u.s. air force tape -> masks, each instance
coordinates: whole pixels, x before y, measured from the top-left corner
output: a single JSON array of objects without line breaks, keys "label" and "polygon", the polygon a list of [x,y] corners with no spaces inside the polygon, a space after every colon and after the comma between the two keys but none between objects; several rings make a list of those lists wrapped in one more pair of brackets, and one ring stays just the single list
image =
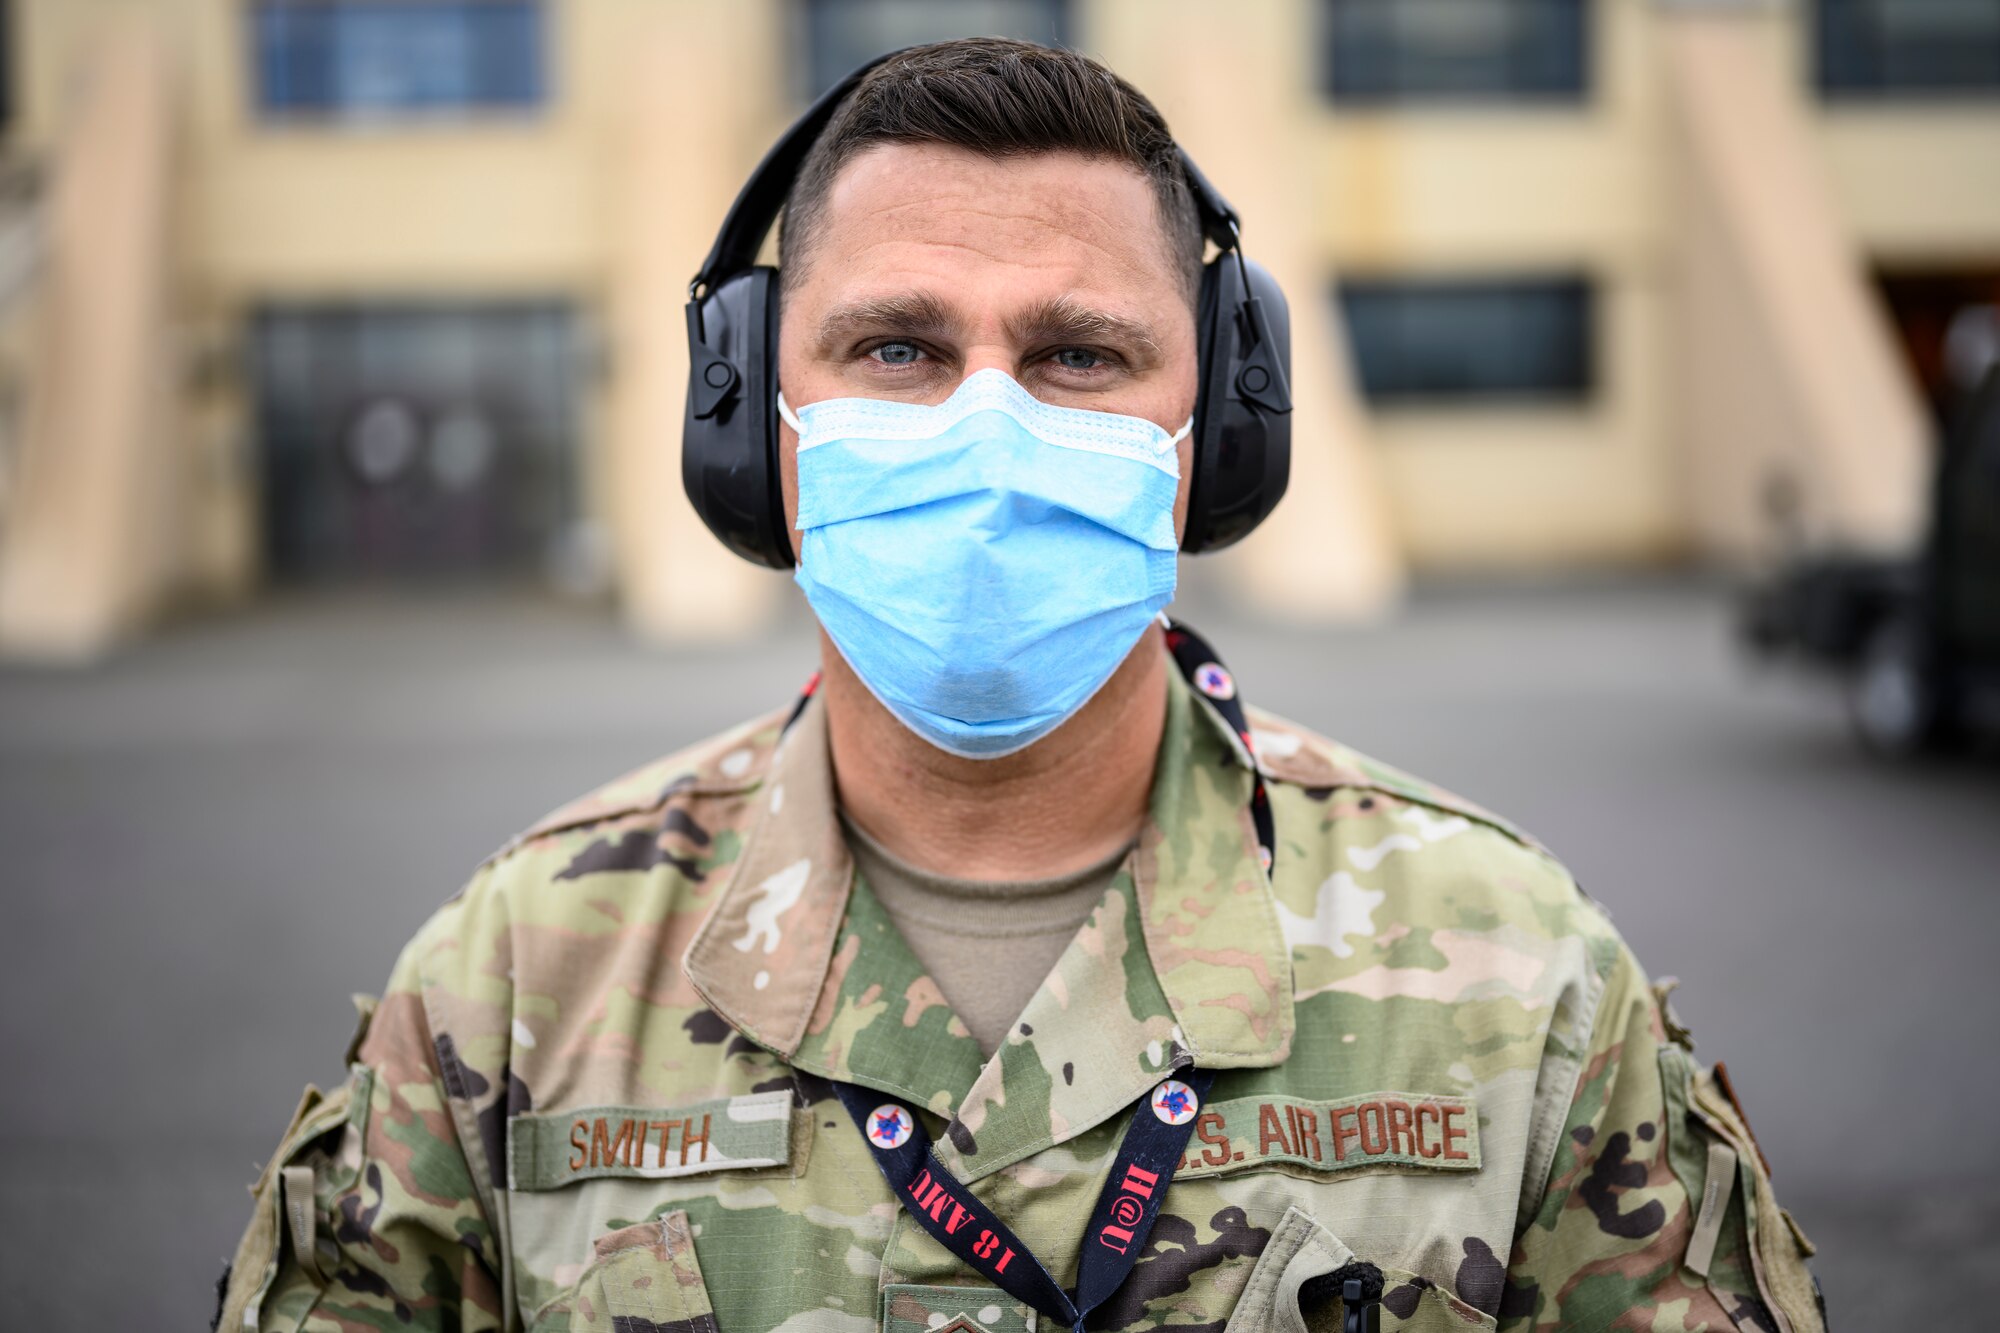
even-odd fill
[{"label": "u.s. air force tape", "polygon": [[1380,1166],[1446,1171],[1477,1171],[1481,1165],[1478,1111],[1472,1098],[1382,1090],[1324,1102],[1278,1096],[1237,1098],[1211,1103],[1200,1112],[1175,1177],[1184,1179],[1280,1165],[1323,1173]]},{"label": "u.s. air force tape", "polygon": [[622,1106],[578,1107],[517,1116],[508,1121],[509,1188],[519,1191],[549,1190],[590,1179],[613,1177],[660,1179],[717,1171],[773,1167],[789,1161],[791,1092],[777,1091],[661,1108]]}]

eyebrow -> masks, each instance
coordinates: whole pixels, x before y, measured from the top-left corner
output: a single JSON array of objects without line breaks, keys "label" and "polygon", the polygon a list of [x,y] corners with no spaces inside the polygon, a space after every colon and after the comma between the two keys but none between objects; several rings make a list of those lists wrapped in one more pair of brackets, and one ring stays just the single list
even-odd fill
[{"label": "eyebrow", "polygon": [[[1151,327],[1144,322],[1087,305],[1068,294],[1043,300],[1007,320],[1007,334],[1017,342],[1027,344],[1108,342],[1123,343],[1146,355],[1158,356],[1160,348]],[[863,334],[889,332],[910,337],[941,337],[958,331],[962,321],[946,302],[930,292],[910,292],[854,301],[829,311],[819,324],[817,342],[823,352],[846,340]]]},{"label": "eyebrow", "polygon": [[1157,356],[1160,349],[1151,327],[1142,321],[1086,305],[1071,296],[1064,295],[1039,302],[1024,313],[1007,321],[1009,334],[1019,343],[1117,342],[1125,344],[1149,355]]},{"label": "eyebrow", "polygon": [[829,350],[845,339],[871,332],[892,332],[917,337],[940,335],[956,328],[958,321],[948,306],[930,292],[911,292],[856,301],[829,311],[821,321],[818,331],[818,345],[822,351]]}]

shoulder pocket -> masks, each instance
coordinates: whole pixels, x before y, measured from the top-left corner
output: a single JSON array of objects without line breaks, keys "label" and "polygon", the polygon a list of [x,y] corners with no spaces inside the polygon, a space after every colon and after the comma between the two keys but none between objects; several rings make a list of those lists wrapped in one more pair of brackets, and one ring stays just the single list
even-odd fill
[{"label": "shoulder pocket", "polygon": [[[373,1077],[366,1066],[355,1065],[347,1082],[326,1096],[309,1084],[277,1149],[252,1188],[253,1214],[234,1256],[218,1329],[230,1331],[257,1328],[268,1322],[296,1328],[323,1287],[322,1266],[338,1258],[333,1240],[318,1224],[336,1194],[350,1185],[358,1172]],[[302,1280],[274,1291],[279,1272],[289,1262]]]},{"label": "shoulder pocket", "polygon": [[[1225,1333],[1340,1333],[1344,1311],[1337,1299],[1307,1313],[1300,1310],[1300,1289],[1313,1278],[1329,1274],[1360,1257],[1315,1218],[1293,1206],[1274,1229],[1225,1328]],[[1384,1267],[1379,1333],[1466,1333],[1497,1328],[1496,1321],[1429,1281],[1408,1272]]]},{"label": "shoulder pocket", "polygon": [[1728,1083],[1725,1067],[1701,1068],[1682,1044],[1668,1043],[1661,1050],[1662,1079],[1673,1127],[1686,1126],[1678,1135],[1669,1129],[1668,1158],[1689,1198],[1693,1216],[1684,1266],[1730,1310],[1729,1293],[1757,1294],[1777,1324],[1778,1333],[1826,1333],[1816,1285],[1806,1261],[1814,1251],[1795,1221],[1778,1205],[1771,1187],[1769,1168]]},{"label": "shoulder pocket", "polygon": [[537,1311],[531,1326],[534,1330],[617,1330],[644,1329],[651,1333],[716,1333],[716,1325],[695,1252],[687,1213],[678,1209],[655,1219],[603,1235],[595,1243],[593,1260],[571,1290]]}]

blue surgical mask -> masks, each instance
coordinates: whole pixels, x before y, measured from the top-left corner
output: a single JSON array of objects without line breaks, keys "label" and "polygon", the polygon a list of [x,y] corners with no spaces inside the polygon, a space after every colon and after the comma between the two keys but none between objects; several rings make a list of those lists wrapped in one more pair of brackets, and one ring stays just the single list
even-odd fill
[{"label": "blue surgical mask", "polygon": [[1175,590],[1177,547],[1173,524],[1181,437],[1141,418],[1044,404],[997,368],[968,376],[945,403],[926,405],[865,398],[830,399],[792,410],[779,395],[779,412],[798,433],[798,526],[804,536],[796,580],[837,648],[876,697],[905,725],[936,747],[967,758],[994,758],[1022,749],[1062,724],[1101,689]]}]

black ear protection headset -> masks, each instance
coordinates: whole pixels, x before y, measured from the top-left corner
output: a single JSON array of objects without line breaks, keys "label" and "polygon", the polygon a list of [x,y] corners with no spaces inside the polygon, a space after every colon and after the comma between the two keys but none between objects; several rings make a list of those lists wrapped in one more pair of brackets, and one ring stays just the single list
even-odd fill
[{"label": "black ear protection headset", "polygon": [[[690,351],[690,377],[683,438],[683,482],[696,513],[729,549],[757,564],[783,570],[794,563],[783,507],[776,394],[779,271],[756,263],[758,249],[780,213],[802,163],[841,102],[867,74],[893,53],[858,69],[816,101],[766,154],[734,202],[691,289],[686,314]],[[1271,274],[1241,253],[1238,216],[1182,150],[1178,154],[1205,233],[1218,252],[1204,267],[1197,310],[1199,387],[1192,428],[1193,472],[1182,550],[1192,553],[1221,549],[1249,534],[1277,504],[1287,486],[1290,453],[1289,324],[1286,301]]]}]

